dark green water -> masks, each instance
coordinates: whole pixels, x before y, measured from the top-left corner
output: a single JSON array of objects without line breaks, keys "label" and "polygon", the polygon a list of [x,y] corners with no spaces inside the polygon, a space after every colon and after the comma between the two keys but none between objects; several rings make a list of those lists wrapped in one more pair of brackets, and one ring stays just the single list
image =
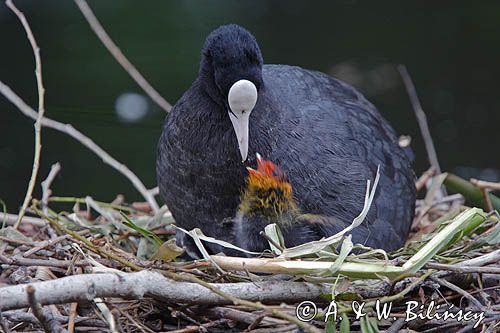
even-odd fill
[{"label": "dark green water", "polygon": [[[259,41],[266,62],[292,64],[331,73],[354,84],[374,103],[400,134],[411,134],[416,157],[415,168],[418,174],[429,166],[414,115],[394,65],[400,63],[406,64],[416,84],[423,106],[427,113],[442,167],[468,177],[473,176],[500,181],[500,157],[497,146],[500,142],[500,106],[498,82],[500,71],[500,2],[454,2],[449,6],[434,3],[408,2],[402,7],[400,2],[359,2],[235,1],[90,1],[90,5],[109,33],[124,52],[150,82],[169,102],[174,103],[197,75],[200,49],[207,34],[222,23],[239,23],[252,31]],[[48,117],[71,123],[128,166],[150,187],[155,186],[155,151],[164,116],[164,112],[148,100],[146,114],[137,122],[124,122],[116,115],[115,104],[118,97],[127,93],[144,93],[108,53],[90,29],[73,1],[15,1],[29,20],[42,51],[43,71],[46,90],[46,113]],[[125,179],[72,139],[49,128],[43,131],[43,148],[40,175],[44,179],[52,163],[60,161],[63,169],[53,185],[54,194],[64,196],[91,195],[97,199],[109,201],[122,192],[129,201],[142,199]],[[0,198],[6,201],[9,210],[16,211],[24,195],[30,175],[33,155],[33,124],[0,95]],[[37,99],[32,52],[19,22],[1,1],[0,11],[0,79],[10,86],[32,106],[36,106]],[[38,184],[35,195],[41,195]]]}]

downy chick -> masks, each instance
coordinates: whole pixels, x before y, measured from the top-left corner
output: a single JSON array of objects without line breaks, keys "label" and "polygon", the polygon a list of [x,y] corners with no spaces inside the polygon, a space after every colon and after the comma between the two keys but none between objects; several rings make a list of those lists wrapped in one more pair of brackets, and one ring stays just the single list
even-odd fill
[{"label": "downy chick", "polygon": [[[246,186],[241,196],[241,200],[234,225],[236,244],[249,251],[260,252],[270,248],[268,242],[260,233],[269,224],[276,223],[282,231],[286,247],[291,247],[333,235],[341,231],[350,225],[351,221],[345,222],[334,217],[311,214],[302,214],[294,198],[292,186],[281,169],[272,162],[264,159],[257,155],[257,169],[248,168],[248,174]],[[383,232],[376,232],[377,228],[384,228],[383,223],[370,225],[362,224],[351,231],[354,243],[364,244],[365,246],[387,248],[391,247],[391,237],[396,236],[392,230],[388,229]]]}]

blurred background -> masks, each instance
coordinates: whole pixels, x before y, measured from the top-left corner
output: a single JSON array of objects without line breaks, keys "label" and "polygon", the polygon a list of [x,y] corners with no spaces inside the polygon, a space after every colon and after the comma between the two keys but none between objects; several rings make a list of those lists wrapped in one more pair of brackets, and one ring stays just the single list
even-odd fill
[{"label": "blurred background", "polygon": [[[428,168],[427,156],[414,114],[396,67],[399,62],[406,65],[413,79],[428,119],[442,169],[466,178],[475,177],[493,181],[500,181],[500,155],[497,150],[500,139],[500,105],[498,82],[500,71],[500,2],[455,1],[451,7],[435,1],[429,7],[418,1],[388,2],[327,1],[310,3],[303,1],[123,1],[89,1],[90,6],[109,34],[129,59],[166,100],[173,104],[190,85],[197,75],[201,47],[207,34],[221,24],[238,23],[250,30],[258,40],[266,63],[292,64],[329,73],[355,86],[373,103],[400,134],[410,134],[416,156],[415,169],[417,175]],[[107,51],[92,31],[73,1],[45,0],[16,0],[16,4],[28,18],[42,52],[43,74],[46,91],[46,115],[59,121],[71,123],[135,172],[149,188],[155,186],[155,155],[165,113],[150,100]],[[130,201],[142,199],[128,181],[80,144],[64,134],[45,128],[42,132],[42,153],[39,179],[44,179],[53,163],[60,161],[63,168],[52,186],[55,196],[89,196],[109,202],[120,192]],[[0,198],[5,201],[10,211],[16,212],[21,204],[30,178],[33,158],[33,123],[0,95]],[[38,106],[33,55],[23,29],[14,14],[0,2],[0,78],[33,107]],[[40,197],[40,187],[37,183],[35,197]]]}]

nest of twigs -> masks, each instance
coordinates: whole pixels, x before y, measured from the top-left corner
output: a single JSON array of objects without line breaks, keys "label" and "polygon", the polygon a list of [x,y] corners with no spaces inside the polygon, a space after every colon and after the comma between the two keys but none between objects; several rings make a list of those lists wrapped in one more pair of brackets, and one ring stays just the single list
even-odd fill
[{"label": "nest of twigs", "polygon": [[[421,332],[460,331],[494,331],[500,317],[499,294],[499,246],[500,230],[497,213],[486,214],[481,209],[464,207],[462,196],[436,196],[436,192],[430,191],[428,197],[417,203],[417,212],[410,239],[404,248],[392,253],[357,247],[344,235],[334,242],[321,246],[314,242],[299,250],[274,248],[275,252],[249,259],[211,255],[204,260],[188,261],[178,258],[182,253],[172,240],[176,231],[170,213],[165,208],[153,216],[147,204],[138,203],[129,205],[119,200],[112,203],[97,202],[91,198],[71,198],[49,197],[45,204],[35,200],[31,208],[32,217],[25,217],[18,230],[7,224],[15,221],[15,216],[4,215],[4,225],[0,232],[0,306],[2,310],[1,322],[4,331],[57,331],[138,332],[165,331],[186,332],[209,331],[289,332],[327,330],[374,332],[388,329],[391,333],[403,328]],[[421,311],[423,318],[408,318],[408,305],[417,304],[425,307],[413,311],[416,315]],[[377,318],[382,303],[391,304],[390,317]],[[318,310],[315,319],[303,318],[312,307],[312,301]],[[198,241],[205,239],[204,234],[191,232],[198,235]],[[65,204],[69,212],[61,211]]]},{"label": "nest of twigs", "polygon": [[[291,249],[285,249],[280,241],[279,229],[270,225],[264,236],[270,241],[270,253],[250,259],[210,255],[204,250],[203,241],[214,241],[225,246],[232,246],[209,238],[196,230],[186,231],[196,242],[205,259],[192,261],[178,259],[182,253],[173,240],[176,230],[168,210],[159,208],[152,191],[148,190],[134,173],[74,127],[45,117],[40,51],[27,20],[11,0],[5,3],[20,20],[33,50],[39,101],[38,112],[31,108],[8,86],[0,81],[0,92],[24,114],[35,120],[35,150],[32,174],[19,216],[3,213],[0,232],[0,331],[93,332],[270,332],[329,331],[396,332],[402,329],[421,332],[496,332],[500,318],[499,292],[500,268],[500,226],[499,222],[500,199],[488,193],[488,189],[500,190],[500,184],[477,181],[470,183],[452,175],[435,176],[424,200],[419,201],[410,239],[404,248],[391,253],[352,244],[347,232]],[[51,197],[50,184],[60,166],[55,165],[42,185],[43,195],[41,201],[34,200],[27,211],[36,181],[40,159],[42,127],[48,127],[66,134],[80,142],[130,181],[147,202],[127,205],[121,197],[110,204],[89,198],[71,198]],[[76,0],[77,5],[102,42],[130,75],[158,105],[168,112],[171,107],[147,82],[111,40],[84,0]],[[427,128],[424,114],[405,68],[401,72],[422,128]],[[485,207],[489,214],[478,208],[465,207],[462,195],[447,196],[439,190],[443,184],[456,192],[463,193],[472,206]],[[423,133],[431,164],[438,166],[428,129]],[[373,197],[367,194],[364,210],[351,226],[361,223]],[[417,189],[429,182],[432,173],[428,171],[417,183]],[[384,305],[391,306],[389,312],[381,311]]]}]

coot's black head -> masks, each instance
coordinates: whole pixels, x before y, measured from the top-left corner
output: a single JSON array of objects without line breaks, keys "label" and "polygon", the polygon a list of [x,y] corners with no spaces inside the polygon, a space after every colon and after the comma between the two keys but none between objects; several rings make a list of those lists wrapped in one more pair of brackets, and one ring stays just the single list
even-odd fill
[{"label": "coot's black head", "polygon": [[246,160],[248,152],[248,136],[249,116],[256,103],[259,93],[263,88],[262,69],[263,61],[260,49],[254,37],[246,29],[234,24],[219,27],[207,37],[203,49],[199,77],[203,88],[208,95],[220,106],[222,111],[228,113],[236,135],[242,159]]},{"label": "coot's black head", "polygon": [[[200,75],[205,87],[210,95],[219,102],[225,103],[230,89],[233,84],[241,79],[245,79],[251,81],[259,91],[262,85],[262,69],[263,61],[260,49],[254,36],[245,29],[238,25],[234,24],[222,26],[213,31],[206,39],[202,52],[202,57],[200,67]],[[217,90],[217,94],[213,96],[213,90]]]}]

